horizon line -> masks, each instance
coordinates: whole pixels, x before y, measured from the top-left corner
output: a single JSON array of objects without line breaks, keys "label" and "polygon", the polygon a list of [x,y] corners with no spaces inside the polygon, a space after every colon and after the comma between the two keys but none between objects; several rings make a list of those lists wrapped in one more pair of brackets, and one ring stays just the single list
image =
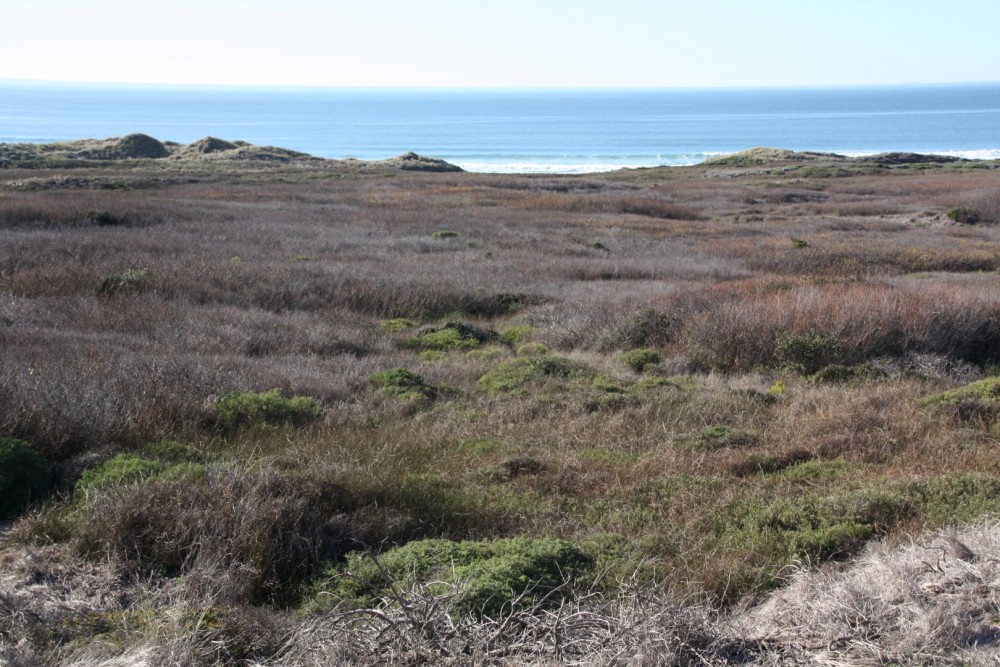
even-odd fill
[{"label": "horizon line", "polygon": [[520,86],[430,86],[408,85],[373,85],[367,86],[320,84],[274,84],[270,83],[248,84],[214,83],[143,82],[78,80],[0,78],[0,85],[107,87],[120,88],[172,88],[197,89],[262,90],[372,92],[382,91],[405,92],[429,91],[434,92],[596,92],[666,92],[778,90],[821,90],[850,89],[958,87],[1000,85],[1000,80],[976,81],[814,84],[736,85],[702,86]]}]

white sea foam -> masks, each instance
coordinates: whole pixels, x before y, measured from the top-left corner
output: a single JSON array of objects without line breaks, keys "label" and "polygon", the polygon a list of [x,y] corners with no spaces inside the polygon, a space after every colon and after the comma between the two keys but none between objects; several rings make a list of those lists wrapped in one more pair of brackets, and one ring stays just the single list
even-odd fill
[{"label": "white sea foam", "polygon": [[[1000,159],[1000,148],[990,148],[988,149],[948,150],[939,150],[937,149],[904,151],[921,154],[945,156],[976,160],[995,160]],[[861,157],[875,155],[892,152],[905,152],[897,150],[881,150],[879,151],[840,151],[840,154],[850,157]]]},{"label": "white sea foam", "polygon": [[[645,159],[626,159],[618,161],[562,162],[485,160],[465,161],[460,159],[448,160],[468,172],[487,173],[532,174],[580,174],[608,172],[623,169],[645,168],[661,166],[689,166],[697,164],[711,157],[729,154],[725,152],[706,152],[691,154],[674,154],[651,156]],[[988,149],[960,150],[916,150],[904,151],[922,154],[939,155],[978,160],[1000,160],[1000,148]],[[848,157],[860,157],[892,152],[905,152],[897,150],[861,151],[833,151]]]},{"label": "white sea foam", "polygon": [[646,168],[662,166],[688,166],[697,164],[710,157],[725,154],[717,152],[705,152],[696,154],[678,155],[658,155],[643,159],[627,159],[619,161],[558,162],[526,161],[490,161],[486,160],[468,161],[458,159],[449,161],[467,171],[483,173],[538,174],[579,174],[608,172],[623,169]]}]

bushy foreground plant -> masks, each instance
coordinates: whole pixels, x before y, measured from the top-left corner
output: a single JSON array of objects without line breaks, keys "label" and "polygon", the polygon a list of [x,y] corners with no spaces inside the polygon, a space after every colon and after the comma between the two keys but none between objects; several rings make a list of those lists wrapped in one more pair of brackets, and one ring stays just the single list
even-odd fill
[{"label": "bushy foreground plant", "polygon": [[836,362],[839,356],[839,341],[835,336],[811,329],[808,333],[783,336],[776,341],[775,352],[779,364],[807,375],[811,375]]},{"label": "bushy foreground plant", "polygon": [[439,389],[426,381],[423,376],[406,368],[399,367],[374,374],[369,379],[369,384],[374,388],[389,396],[403,401],[418,400],[434,400],[439,394]]},{"label": "bushy foreground plant", "polygon": [[570,379],[574,378],[593,379],[596,374],[593,370],[583,365],[562,357],[546,354],[536,356],[523,356],[502,363],[482,376],[477,382],[478,387],[488,393],[516,392],[522,390],[526,384],[546,378]]},{"label": "bushy foreground plant", "polygon": [[314,397],[300,396],[284,397],[280,389],[276,388],[266,392],[233,391],[221,396],[212,408],[218,424],[226,430],[232,430],[258,423],[276,425],[281,424],[304,425],[319,419],[324,415],[324,409]]},{"label": "bushy foreground plant", "polygon": [[401,342],[404,348],[445,351],[462,351],[474,349],[486,342],[497,338],[497,333],[463,322],[448,322],[438,326],[428,327]]},{"label": "bushy foreground plant", "polygon": [[926,398],[925,402],[929,404],[953,405],[968,401],[976,401],[993,403],[1000,402],[1000,377],[989,377],[955,389],[935,394]]},{"label": "bushy foreground plant", "polygon": [[[743,499],[722,506],[713,512],[711,521],[716,543],[724,549],[734,548],[753,555],[762,566],[745,570],[742,576],[747,576],[756,568],[753,581],[731,582],[730,594],[744,592],[743,587],[771,587],[779,567],[798,561],[815,563],[852,556],[872,538],[886,535],[902,523],[917,520],[939,525],[943,522],[969,521],[1000,510],[1000,480],[984,475],[950,475],[932,479],[917,479],[820,495],[807,494],[775,500]],[[785,468],[780,474],[787,479],[802,482],[814,482],[819,476],[842,473],[846,464],[842,462],[805,462],[798,466]]]},{"label": "bushy foreground plant", "polygon": [[107,490],[119,486],[155,480],[190,479],[202,477],[205,473],[205,465],[187,460],[180,460],[175,462],[154,458],[148,458],[130,453],[121,453],[98,465],[85,470],[76,486],[77,491],[84,493]]},{"label": "bushy foreground plant", "polygon": [[21,440],[12,438],[0,438],[0,520],[12,518],[18,515],[28,503],[42,499],[48,494],[53,485],[53,477],[51,468],[44,458],[27,443]]},{"label": "bushy foreground plant", "polygon": [[663,361],[662,355],[654,350],[647,348],[641,348],[624,352],[620,358],[623,363],[637,373],[642,373],[649,367],[655,366]]},{"label": "bushy foreground plant", "polygon": [[418,540],[390,550],[376,557],[362,552],[350,553],[346,566],[328,571],[316,589],[330,595],[329,599],[369,601],[416,584],[427,584],[445,591],[457,583],[459,591],[456,608],[465,614],[490,616],[499,613],[517,597],[523,595],[537,599],[547,596],[558,602],[559,596],[551,597],[552,593],[568,582],[587,574],[593,565],[592,558],[576,547],[559,539],[513,538],[478,541]]},{"label": "bushy foreground plant", "polygon": [[670,342],[681,323],[677,317],[655,309],[649,308],[635,314],[625,320],[614,328],[611,335],[602,347],[609,349],[615,349],[644,348],[650,346],[664,346]]}]

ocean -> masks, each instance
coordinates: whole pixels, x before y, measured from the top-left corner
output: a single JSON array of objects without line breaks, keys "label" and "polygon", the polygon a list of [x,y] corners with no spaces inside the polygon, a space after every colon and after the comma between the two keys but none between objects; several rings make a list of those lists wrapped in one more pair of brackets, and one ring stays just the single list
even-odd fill
[{"label": "ocean", "polygon": [[381,159],[410,151],[450,161],[470,171],[537,173],[586,173],[626,167],[694,164],[712,156],[758,146],[859,155],[891,151],[908,151],[982,158],[1000,158],[1000,84],[836,88],[689,90],[485,90],[275,89],[0,82],[0,143],[37,142],[110,137],[139,131],[161,139],[187,143],[208,135],[294,149],[327,158]]}]

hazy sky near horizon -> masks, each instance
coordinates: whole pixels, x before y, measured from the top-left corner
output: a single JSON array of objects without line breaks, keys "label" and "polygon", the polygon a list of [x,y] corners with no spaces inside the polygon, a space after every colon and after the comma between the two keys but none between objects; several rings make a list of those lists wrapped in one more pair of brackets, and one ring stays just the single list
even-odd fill
[{"label": "hazy sky near horizon", "polygon": [[1000,81],[1000,0],[283,0],[3,0],[4,39],[0,40],[0,80],[35,80],[186,84],[415,87],[738,87],[858,85]]}]

